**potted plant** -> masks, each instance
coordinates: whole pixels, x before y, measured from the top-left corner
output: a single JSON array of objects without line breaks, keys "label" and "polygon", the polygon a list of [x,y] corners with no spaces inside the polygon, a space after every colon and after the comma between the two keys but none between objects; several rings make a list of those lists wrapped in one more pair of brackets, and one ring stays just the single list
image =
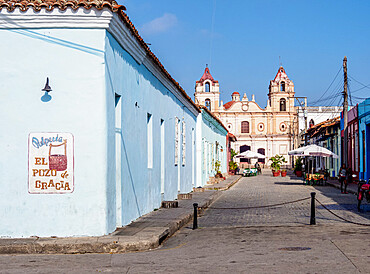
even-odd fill
[{"label": "potted plant", "polygon": [[281,171],[281,175],[282,177],[286,177],[287,173],[287,170],[286,169],[282,169]]},{"label": "potted plant", "polygon": [[238,168],[237,163],[231,160],[229,163],[229,172],[231,175],[235,175],[237,168]]},{"label": "potted plant", "polygon": [[286,162],[285,157],[277,154],[269,159],[272,162],[270,166],[272,170],[273,176],[276,177],[280,175],[280,172],[281,164]]},{"label": "potted plant", "polygon": [[215,176],[215,178],[223,178],[222,173],[220,171],[221,162],[218,160],[216,160],[214,164],[216,173]]},{"label": "potted plant", "polygon": [[295,164],[294,171],[297,177],[302,177],[302,158],[300,157],[298,157],[295,162]]}]

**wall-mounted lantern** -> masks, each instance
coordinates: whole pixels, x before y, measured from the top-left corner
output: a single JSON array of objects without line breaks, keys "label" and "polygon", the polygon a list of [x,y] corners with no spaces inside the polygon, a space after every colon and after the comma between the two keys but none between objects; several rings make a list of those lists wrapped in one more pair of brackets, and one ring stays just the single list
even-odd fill
[{"label": "wall-mounted lantern", "polygon": [[45,87],[41,90],[45,92],[43,96],[41,97],[41,101],[45,102],[49,102],[52,98],[49,94],[50,90],[51,92],[52,90],[49,84],[49,79],[47,76]]},{"label": "wall-mounted lantern", "polygon": [[41,90],[44,91],[48,92],[52,91],[52,90],[49,84],[49,79],[47,76],[45,87]]}]

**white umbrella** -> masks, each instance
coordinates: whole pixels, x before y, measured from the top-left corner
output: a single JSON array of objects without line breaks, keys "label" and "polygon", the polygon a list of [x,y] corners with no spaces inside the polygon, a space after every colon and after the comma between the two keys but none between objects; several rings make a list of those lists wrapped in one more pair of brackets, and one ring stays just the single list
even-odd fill
[{"label": "white umbrella", "polygon": [[[323,147],[313,144],[311,145],[305,146],[288,152],[289,155],[293,155],[305,157],[306,156],[314,156],[329,157],[338,158],[340,157],[331,151]],[[307,169],[310,170],[310,168]]]},{"label": "white umbrella", "polygon": [[292,150],[288,152],[288,155],[302,155],[303,152],[304,154],[304,149],[307,147],[299,147],[299,148]]},{"label": "white umbrella", "polygon": [[235,156],[237,158],[265,158],[266,156],[256,152],[253,152],[249,150],[247,151],[246,151]]},{"label": "white umbrella", "polygon": [[289,155],[306,156],[314,156],[329,157],[338,158],[340,157],[331,151],[323,147],[313,144],[311,145],[310,145],[293,150],[288,152]]}]

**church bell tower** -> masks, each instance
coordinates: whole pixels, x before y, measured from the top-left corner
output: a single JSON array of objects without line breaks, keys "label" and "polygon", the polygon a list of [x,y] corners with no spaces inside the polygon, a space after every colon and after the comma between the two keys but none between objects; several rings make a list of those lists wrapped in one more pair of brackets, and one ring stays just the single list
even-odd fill
[{"label": "church bell tower", "polygon": [[270,81],[268,97],[269,99],[269,106],[271,107],[271,111],[276,112],[291,112],[295,111],[294,106],[294,94],[295,96],[294,86],[293,82],[289,79],[283,67],[281,65],[275,77],[275,79]]},{"label": "church bell tower", "polygon": [[218,81],[214,79],[210,73],[208,66],[207,66],[202,76],[199,81],[196,81],[195,92],[194,96],[195,100],[195,103],[201,105],[205,106],[211,111],[218,111],[219,107],[219,100],[220,94],[219,89],[219,85]]}]

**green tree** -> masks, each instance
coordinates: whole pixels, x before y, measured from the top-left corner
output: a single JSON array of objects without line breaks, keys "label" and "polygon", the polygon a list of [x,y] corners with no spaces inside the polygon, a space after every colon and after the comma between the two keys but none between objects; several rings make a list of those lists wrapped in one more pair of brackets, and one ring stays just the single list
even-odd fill
[{"label": "green tree", "polygon": [[230,155],[231,157],[229,163],[229,169],[232,170],[236,170],[238,168],[237,163],[233,161],[234,156],[238,154],[232,149],[230,151]]}]

